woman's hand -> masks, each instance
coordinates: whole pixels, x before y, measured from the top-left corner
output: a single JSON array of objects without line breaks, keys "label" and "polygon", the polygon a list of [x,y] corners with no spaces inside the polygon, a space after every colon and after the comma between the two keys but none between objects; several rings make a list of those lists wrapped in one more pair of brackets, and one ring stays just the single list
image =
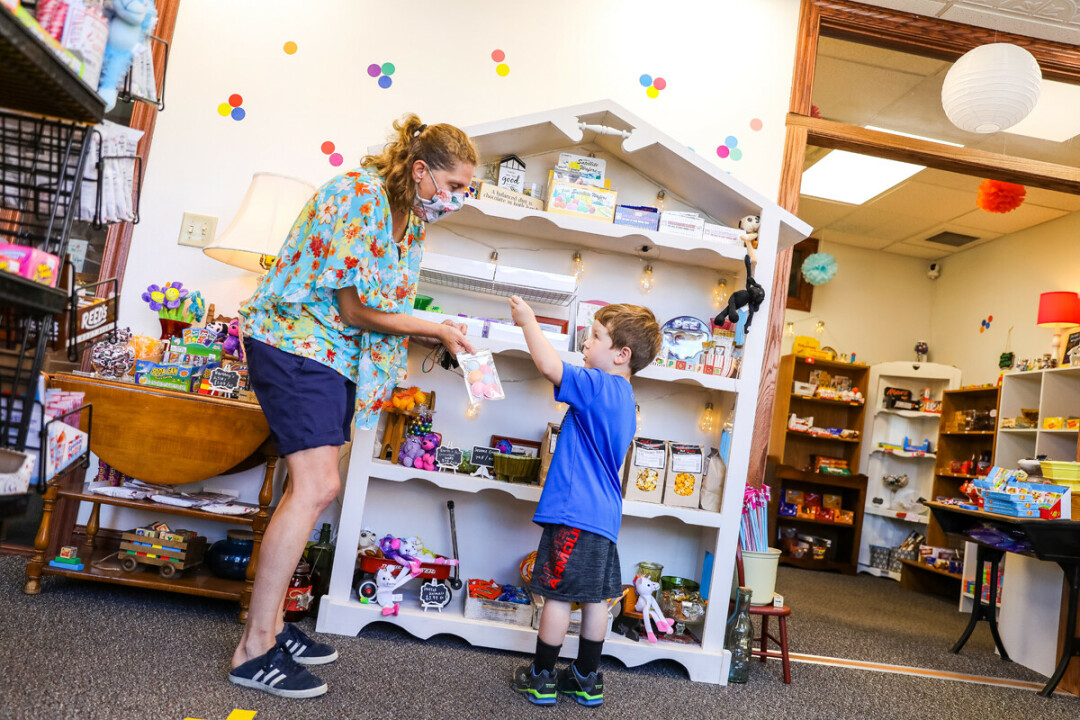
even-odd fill
[{"label": "woman's hand", "polygon": [[442,325],[438,326],[440,331],[438,338],[451,354],[456,355],[462,353],[467,353],[472,354],[476,352],[475,348],[472,344],[466,337],[465,332],[468,327],[464,324],[459,324],[447,319]]},{"label": "woman's hand", "polygon": [[535,315],[533,310],[523,299],[518,296],[514,296],[509,299],[513,321],[519,326],[524,327],[530,323],[535,321]]}]

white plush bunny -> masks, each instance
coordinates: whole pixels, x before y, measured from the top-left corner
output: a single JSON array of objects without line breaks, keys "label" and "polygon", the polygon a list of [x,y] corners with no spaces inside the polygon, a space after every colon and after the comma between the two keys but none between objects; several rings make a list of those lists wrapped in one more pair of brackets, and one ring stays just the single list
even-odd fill
[{"label": "white plush bunny", "polygon": [[397,615],[399,608],[398,603],[403,599],[403,595],[394,592],[413,577],[408,567],[402,566],[400,571],[395,576],[392,565],[384,565],[377,570],[376,577],[376,600],[382,608],[382,616]]},{"label": "white plush bunny", "polygon": [[655,620],[656,626],[659,631],[670,634],[674,625],[674,621],[664,616],[653,594],[660,587],[658,583],[643,575],[636,575],[633,584],[638,596],[635,606],[635,610],[641,613],[649,642],[656,643],[657,639],[652,628],[652,620]]}]

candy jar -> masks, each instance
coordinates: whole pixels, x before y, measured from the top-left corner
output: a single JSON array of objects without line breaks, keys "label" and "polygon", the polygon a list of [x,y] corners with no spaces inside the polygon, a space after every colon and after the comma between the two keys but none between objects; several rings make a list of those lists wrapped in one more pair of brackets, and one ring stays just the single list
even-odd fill
[{"label": "candy jar", "polygon": [[643,575],[660,584],[663,571],[663,565],[656,563],[642,561],[637,564],[637,575]]},{"label": "candy jar", "polygon": [[286,593],[284,607],[284,621],[289,622],[298,622],[306,615],[313,599],[312,592],[311,566],[302,559],[297,566]]},{"label": "candy jar", "polygon": [[93,345],[91,349],[91,364],[97,376],[105,379],[119,380],[130,374],[135,364],[135,352],[129,345],[132,336],[129,329],[117,329],[114,337],[109,337]]},{"label": "candy jar", "polygon": [[747,683],[749,674],[749,667],[753,642],[753,627],[749,612],[750,600],[752,593],[751,588],[741,586],[738,590],[735,612],[726,632],[726,646],[731,652],[731,661],[728,681],[734,683]]}]

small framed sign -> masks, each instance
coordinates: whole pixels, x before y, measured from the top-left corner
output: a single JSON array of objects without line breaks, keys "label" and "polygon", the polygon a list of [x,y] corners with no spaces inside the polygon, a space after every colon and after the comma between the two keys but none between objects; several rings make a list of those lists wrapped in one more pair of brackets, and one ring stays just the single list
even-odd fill
[{"label": "small framed sign", "polygon": [[419,597],[422,609],[425,611],[434,608],[440,611],[449,604],[452,598],[452,592],[448,585],[442,583],[434,580],[431,580],[421,585],[419,592]]},{"label": "small framed sign", "polygon": [[494,447],[474,446],[471,451],[470,460],[471,464],[483,467],[494,467],[494,455],[497,451]]},{"label": "small framed sign", "polygon": [[231,393],[239,389],[240,383],[240,373],[234,370],[220,368],[216,368],[210,371],[209,383],[212,390],[225,393]]},{"label": "small framed sign", "polygon": [[463,458],[461,449],[450,446],[441,446],[436,449],[435,461],[440,470],[455,470],[461,465]]}]

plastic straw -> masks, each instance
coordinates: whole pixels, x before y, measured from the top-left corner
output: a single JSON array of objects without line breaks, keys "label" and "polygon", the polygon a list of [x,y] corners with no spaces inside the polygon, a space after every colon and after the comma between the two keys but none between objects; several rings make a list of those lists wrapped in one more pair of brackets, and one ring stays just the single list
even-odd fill
[{"label": "plastic straw", "polygon": [[740,545],[743,550],[761,552],[767,550],[768,546],[767,519],[768,502],[770,498],[768,485],[764,485],[759,488],[747,487],[744,493],[744,503],[740,531]]}]

